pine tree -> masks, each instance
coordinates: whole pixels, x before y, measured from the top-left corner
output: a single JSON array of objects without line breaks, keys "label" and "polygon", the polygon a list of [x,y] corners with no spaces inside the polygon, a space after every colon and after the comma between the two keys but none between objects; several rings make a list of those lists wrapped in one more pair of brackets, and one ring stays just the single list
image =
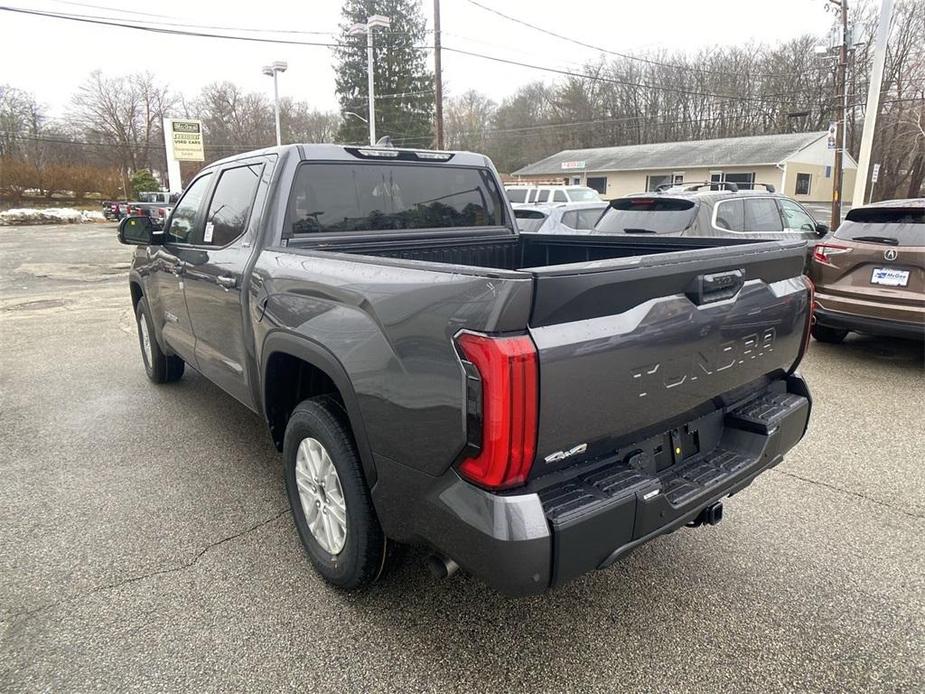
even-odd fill
[{"label": "pine tree", "polygon": [[420,0],[346,0],[342,9],[343,22],[340,27],[344,46],[335,49],[336,89],[343,119],[337,138],[343,143],[364,143],[368,141],[368,125],[357,118],[345,115],[348,111],[367,117],[368,101],[366,35],[348,36],[347,29],[355,23],[365,23],[368,16],[377,14],[391,18],[391,28],[374,28],[374,72],[376,100],[376,137],[388,135],[396,146],[431,147],[434,112],[433,75],[427,64],[427,52],[421,48],[426,44],[426,28]]}]

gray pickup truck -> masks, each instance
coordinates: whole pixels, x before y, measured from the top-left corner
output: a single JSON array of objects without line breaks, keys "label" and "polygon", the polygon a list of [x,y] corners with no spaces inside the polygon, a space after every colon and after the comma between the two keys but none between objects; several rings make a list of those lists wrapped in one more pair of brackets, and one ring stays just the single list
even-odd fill
[{"label": "gray pickup truck", "polygon": [[209,165],[191,181],[163,228],[144,216],[122,220],[119,240],[136,246],[129,282],[145,369],[155,384],[177,380],[188,364],[266,420],[271,437],[284,456],[285,477],[294,523],[311,562],[326,580],[345,589],[365,586],[382,574],[395,543],[421,544],[432,549],[432,564],[446,574],[460,566],[502,592],[517,595],[537,593],[612,562],[642,543],[683,526],[718,523],[723,501],[777,462],[805,433],[812,401],[797,369],[807,345],[813,290],[802,275],[804,242],[701,238],[520,235],[492,162],[479,154],[325,145],[292,145],[244,154]]}]

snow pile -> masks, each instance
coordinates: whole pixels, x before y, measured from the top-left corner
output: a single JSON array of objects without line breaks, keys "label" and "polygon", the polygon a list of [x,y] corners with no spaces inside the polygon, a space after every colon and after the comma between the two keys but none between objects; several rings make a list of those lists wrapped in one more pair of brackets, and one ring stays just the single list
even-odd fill
[{"label": "snow pile", "polygon": [[101,222],[107,221],[101,211],[95,210],[79,210],[72,208],[45,208],[41,209],[29,208],[20,208],[0,212],[0,225],[64,224],[72,223]]}]

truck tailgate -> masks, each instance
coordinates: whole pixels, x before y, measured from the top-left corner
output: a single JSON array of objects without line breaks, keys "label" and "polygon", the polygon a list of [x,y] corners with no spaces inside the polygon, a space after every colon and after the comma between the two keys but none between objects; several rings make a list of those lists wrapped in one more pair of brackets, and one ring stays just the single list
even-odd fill
[{"label": "truck tailgate", "polygon": [[802,277],[805,249],[804,242],[769,242],[673,252],[629,258],[531,269],[536,281],[530,331],[538,350],[540,383],[537,455],[531,475],[536,476],[664,430],[722,403],[720,397],[743,392],[789,372],[799,361],[809,313],[809,293]]}]

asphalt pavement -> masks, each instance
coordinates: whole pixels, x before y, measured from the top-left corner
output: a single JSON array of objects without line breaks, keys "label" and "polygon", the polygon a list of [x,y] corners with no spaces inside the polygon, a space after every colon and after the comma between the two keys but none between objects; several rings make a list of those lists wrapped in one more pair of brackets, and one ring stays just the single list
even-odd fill
[{"label": "asphalt pavement", "polygon": [[467,691],[920,691],[925,677],[925,362],[921,344],[853,335],[839,347],[814,342],[803,366],[816,398],[810,433],[785,462],[726,503],[724,522],[715,527],[682,530],[643,546],[624,560],[543,596],[518,600],[502,597],[465,574],[439,582],[425,571],[423,551],[410,551],[398,568],[366,594],[344,594],[320,582],[303,556],[286,504],[280,462],[261,420],[193,371],[169,386],[150,385],[143,372],[125,278],[131,251],[117,244],[113,224],[0,228],[0,691]]}]

